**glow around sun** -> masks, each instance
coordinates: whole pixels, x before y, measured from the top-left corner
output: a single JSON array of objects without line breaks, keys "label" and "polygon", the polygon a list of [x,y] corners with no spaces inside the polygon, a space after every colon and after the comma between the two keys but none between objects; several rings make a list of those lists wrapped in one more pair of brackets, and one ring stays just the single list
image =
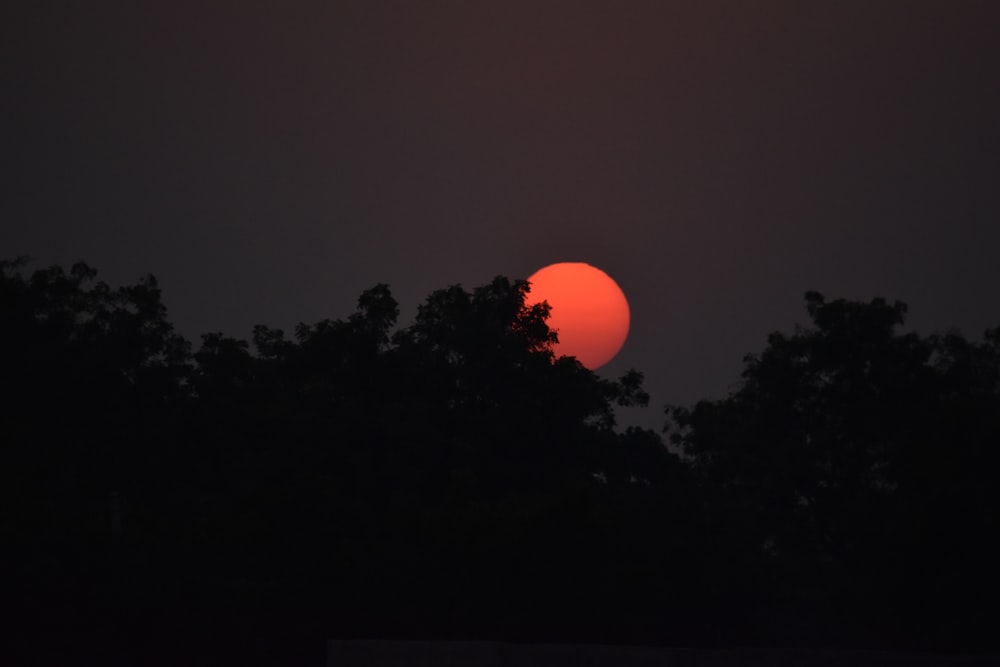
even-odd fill
[{"label": "glow around sun", "polygon": [[553,348],[557,356],[574,356],[587,368],[594,370],[610,362],[624,345],[630,327],[630,309],[624,293],[615,281],[603,271],[586,263],[574,262],[562,262],[543,267],[528,278],[531,288],[526,300],[528,306],[544,301],[548,303],[551,309],[548,325],[557,332],[558,342]]}]

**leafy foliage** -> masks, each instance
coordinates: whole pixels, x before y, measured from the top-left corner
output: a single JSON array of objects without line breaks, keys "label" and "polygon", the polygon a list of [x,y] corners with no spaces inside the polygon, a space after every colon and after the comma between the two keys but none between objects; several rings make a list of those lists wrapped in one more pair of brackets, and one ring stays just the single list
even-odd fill
[{"label": "leafy foliage", "polygon": [[984,647],[993,625],[973,612],[975,596],[1000,594],[995,571],[1000,500],[994,480],[1000,439],[1000,328],[975,343],[954,332],[927,337],[901,332],[907,307],[879,299],[862,303],[805,295],[812,327],[771,335],[762,353],[748,356],[740,387],[724,399],[670,409],[669,447],[655,431],[616,427],[614,406],[646,406],[641,373],[632,370],[616,381],[601,378],[571,358],[554,358],[546,304],[525,306],[529,284],[500,277],[471,291],[455,285],[432,293],[407,327],[397,325],[399,307],[385,284],[364,292],[348,318],[299,325],[292,336],[259,324],[249,341],[207,333],[196,351],[171,329],[155,278],[113,290],[84,264],[26,272],[23,261],[0,266],[4,520],[10,545],[6,564],[19,575],[9,597],[20,607],[23,625],[100,637],[113,630],[140,643],[153,623],[223,637],[273,634],[276,628],[321,636],[445,637],[726,644],[799,643],[950,648]]},{"label": "leafy foliage", "polygon": [[[1000,439],[1000,353],[995,330],[987,333],[986,343],[972,343],[957,334],[927,337],[898,332],[907,309],[903,303],[828,301],[813,291],[805,296],[813,326],[789,336],[772,333],[762,354],[748,357],[741,387],[726,399],[672,410],[673,442],[687,454],[736,539],[741,552],[758,555],[776,598],[792,599],[812,609],[824,601],[829,613],[852,617],[860,625],[882,626],[878,619],[892,617],[928,642],[944,646],[970,642],[982,629],[969,596],[972,590],[1000,592],[994,569],[985,565],[1000,558],[993,537],[1000,526],[1000,499],[994,479]],[[946,620],[934,610],[949,608]]]},{"label": "leafy foliage", "polygon": [[[252,343],[217,333],[205,334],[196,352],[171,330],[153,277],[113,291],[86,265],[24,273],[22,265],[5,264],[2,282],[5,385],[8,489],[17,497],[17,561],[25,572],[23,594],[46,624],[47,608],[77,609],[79,618],[138,618],[153,612],[200,617],[188,601],[199,599],[206,614],[229,617],[232,624],[292,622],[266,610],[234,614],[226,601],[258,599],[274,609],[295,607],[298,622],[333,622],[346,629],[445,632],[526,632],[558,618],[609,617],[597,604],[629,598],[620,567],[605,562],[613,539],[621,553],[638,557],[649,538],[620,514],[650,508],[685,470],[653,432],[615,432],[613,404],[642,404],[641,374],[632,371],[619,382],[601,379],[571,358],[553,359],[546,305],[525,306],[528,284],[499,278],[470,292],[456,285],[431,294],[410,326],[397,329],[398,306],[385,284],[364,292],[350,318],[298,325],[293,338],[263,325],[254,328]],[[121,579],[109,590],[105,577],[114,562]],[[642,566],[651,572],[655,558],[645,553]]]}]

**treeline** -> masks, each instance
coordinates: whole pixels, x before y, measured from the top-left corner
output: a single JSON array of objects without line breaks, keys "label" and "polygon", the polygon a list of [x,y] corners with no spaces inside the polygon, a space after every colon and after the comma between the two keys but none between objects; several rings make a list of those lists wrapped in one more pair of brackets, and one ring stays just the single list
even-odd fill
[{"label": "treeline", "polygon": [[299,325],[292,336],[258,325],[250,342],[216,333],[204,335],[196,350],[171,328],[155,279],[112,290],[87,265],[31,271],[8,261],[0,279],[4,517],[11,604],[21,626],[46,642],[89,642],[101,636],[120,646],[139,646],[150,637],[234,638],[254,646],[284,631],[326,637],[449,638],[726,645],[767,644],[989,650],[996,615],[978,610],[996,604],[998,503],[996,476],[1000,438],[1000,329],[975,343],[955,333],[928,337],[899,333],[906,307],[877,300],[862,304],[806,295],[813,327],[772,336],[762,354],[747,358],[743,381],[728,398],[670,410],[667,433],[615,428],[614,406],[647,404],[638,371],[611,382],[568,358],[553,358],[545,305],[524,306],[528,284],[500,278],[471,292],[457,286],[431,293],[409,326],[397,326],[398,306],[384,284],[364,292],[350,318]]}]

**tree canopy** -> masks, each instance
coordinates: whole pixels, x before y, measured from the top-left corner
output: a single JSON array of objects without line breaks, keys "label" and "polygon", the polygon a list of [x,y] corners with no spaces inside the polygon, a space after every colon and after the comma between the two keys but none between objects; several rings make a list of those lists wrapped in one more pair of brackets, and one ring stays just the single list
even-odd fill
[{"label": "tree canopy", "polygon": [[877,298],[867,303],[832,300],[810,291],[805,300],[813,326],[788,335],[773,333],[763,353],[747,356],[741,386],[727,398],[669,410],[673,427],[672,442],[686,453],[697,475],[711,492],[711,501],[744,554],[755,554],[773,596],[826,621],[857,624],[856,632],[885,636],[896,631],[935,646],[965,645],[986,632],[975,600],[1000,593],[994,564],[1000,560],[994,537],[1000,528],[1000,502],[995,477],[1000,457],[1000,328],[988,331],[982,343],[970,342],[956,332],[926,337],[900,331],[907,305]]},{"label": "tree canopy", "polygon": [[10,595],[24,626],[87,641],[110,636],[121,645],[183,627],[203,638],[263,636],[281,629],[313,635],[652,642],[690,645],[803,644],[953,649],[985,646],[993,626],[974,610],[979,597],[997,595],[997,444],[1000,440],[1000,328],[976,343],[954,332],[923,337],[903,330],[906,305],[878,299],[865,303],[805,295],[812,326],[770,336],[762,352],[747,356],[741,384],[727,397],[669,409],[668,436],[615,423],[615,406],[648,404],[638,370],[610,381],[553,352],[547,304],[524,305],[530,284],[501,277],[471,291],[456,285],[431,293],[410,325],[398,325],[399,308],[386,284],[361,294],[353,315],[297,326],[291,335],[259,324],[249,340],[209,332],[195,348],[173,330],[154,277],[113,290],[85,264],[28,271],[20,261],[0,266],[4,515],[10,568],[18,577]]}]

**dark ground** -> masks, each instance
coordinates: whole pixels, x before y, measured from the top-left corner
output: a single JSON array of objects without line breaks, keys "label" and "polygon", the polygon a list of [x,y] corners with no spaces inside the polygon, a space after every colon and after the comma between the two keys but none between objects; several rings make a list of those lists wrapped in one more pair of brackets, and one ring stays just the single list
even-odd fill
[{"label": "dark ground", "polygon": [[1000,663],[995,657],[876,652],[783,649],[709,650],[631,646],[516,644],[496,642],[405,642],[383,641],[330,641],[328,647],[328,667],[415,667],[448,665],[458,667],[651,667],[779,666],[814,667],[927,667],[995,665]]}]

